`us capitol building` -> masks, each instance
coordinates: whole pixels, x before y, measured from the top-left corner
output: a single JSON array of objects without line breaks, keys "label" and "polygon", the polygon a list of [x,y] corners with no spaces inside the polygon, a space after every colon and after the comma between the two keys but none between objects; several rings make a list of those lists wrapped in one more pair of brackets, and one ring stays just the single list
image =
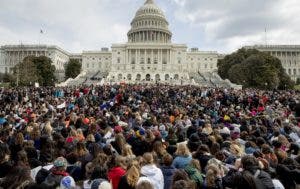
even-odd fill
[{"label": "us capitol building", "polygon": [[131,28],[127,34],[128,41],[123,44],[113,44],[110,51],[108,47],[97,51],[84,51],[78,54],[72,54],[56,46],[42,45],[5,45],[0,48],[0,72],[12,72],[14,66],[21,61],[27,56],[31,55],[38,56],[43,55],[51,58],[53,65],[56,67],[57,77],[62,81],[64,77],[64,65],[71,59],[78,59],[82,64],[82,73],[76,78],[67,80],[63,85],[93,84],[97,81],[114,83],[123,82],[131,83],[148,82],[155,83],[160,82],[164,83],[187,84],[195,83],[200,85],[213,86],[223,86],[230,87],[234,86],[230,81],[221,79],[217,73],[217,61],[225,56],[215,51],[200,51],[196,48],[188,49],[185,44],[176,44],[172,43],[172,33],[169,29],[169,24],[162,10],[155,4],[153,0],[147,0],[137,11],[131,23]]}]

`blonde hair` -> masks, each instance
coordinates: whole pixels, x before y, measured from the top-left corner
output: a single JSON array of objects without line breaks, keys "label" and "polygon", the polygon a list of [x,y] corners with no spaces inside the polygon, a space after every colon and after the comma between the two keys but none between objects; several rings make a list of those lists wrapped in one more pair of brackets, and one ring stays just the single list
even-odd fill
[{"label": "blonde hair", "polygon": [[219,170],[217,166],[213,164],[211,164],[207,167],[206,178],[207,187],[215,187],[216,183],[215,184],[215,180],[220,171]]},{"label": "blonde hair", "polygon": [[243,150],[239,145],[235,144],[231,144],[230,147],[230,151],[235,155],[241,157],[243,154],[244,153]]},{"label": "blonde hair", "polygon": [[50,122],[51,121],[48,121],[45,126],[44,129],[46,134],[51,135],[52,134],[52,130],[53,130],[51,125]]},{"label": "blonde hair", "polygon": [[82,142],[78,142],[76,146],[76,156],[77,154],[80,158],[81,157],[87,154],[88,152],[88,150],[86,148],[84,143]]},{"label": "blonde hair", "polygon": [[146,165],[149,164],[153,164],[154,159],[152,154],[148,152],[143,155],[143,160]]},{"label": "blonde hair", "polygon": [[86,141],[93,142],[95,142],[95,138],[93,134],[89,134],[86,138]]},{"label": "blonde hair", "polygon": [[184,143],[180,143],[177,145],[177,149],[175,153],[175,154],[181,156],[189,156],[190,154],[190,152],[186,144]]},{"label": "blonde hair", "polygon": [[134,155],[132,151],[132,147],[128,144],[127,144],[123,147],[122,152],[122,156],[126,157],[129,156],[133,156]]},{"label": "blonde hair", "polygon": [[18,132],[20,133],[17,133],[15,140],[15,144],[19,144],[19,145],[23,146],[24,141],[24,137],[22,133]]},{"label": "blonde hair", "polygon": [[137,161],[133,161],[129,167],[128,171],[127,169],[126,178],[128,183],[131,187],[135,187],[137,183],[140,176],[140,174],[139,165]]},{"label": "blonde hair", "polygon": [[30,133],[30,137],[32,140],[36,140],[36,139],[40,138],[41,132],[40,134],[40,130],[38,126],[34,126],[31,132]]},{"label": "blonde hair", "polygon": [[69,134],[69,136],[76,137],[77,135],[77,131],[73,129],[72,129]]},{"label": "blonde hair", "polygon": [[199,160],[195,159],[193,159],[190,161],[190,165],[194,167],[200,171],[201,171],[201,166]]}]

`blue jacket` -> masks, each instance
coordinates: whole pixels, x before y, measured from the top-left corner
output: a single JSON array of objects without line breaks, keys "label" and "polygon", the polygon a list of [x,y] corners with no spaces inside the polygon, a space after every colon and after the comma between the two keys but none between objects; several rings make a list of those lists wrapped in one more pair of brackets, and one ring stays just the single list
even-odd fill
[{"label": "blue jacket", "polygon": [[173,161],[172,166],[173,166],[178,169],[183,169],[189,164],[192,159],[191,155],[187,156],[177,156]]},{"label": "blue jacket", "polygon": [[176,168],[172,166],[161,166],[161,170],[163,174],[164,180],[164,189],[171,189],[172,181],[174,172],[176,171]]}]

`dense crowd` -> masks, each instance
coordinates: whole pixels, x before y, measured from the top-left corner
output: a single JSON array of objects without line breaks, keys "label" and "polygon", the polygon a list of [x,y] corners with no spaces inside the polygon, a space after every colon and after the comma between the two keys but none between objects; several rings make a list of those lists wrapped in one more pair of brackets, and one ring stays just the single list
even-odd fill
[{"label": "dense crowd", "polygon": [[4,88],[0,90],[0,188],[19,189],[57,188],[66,189],[80,188],[89,189],[207,189],[235,188],[240,189],[299,189],[300,179],[300,158],[299,154],[300,140],[300,95],[295,91],[266,91],[251,89],[239,90],[215,88],[202,88],[194,86],[142,85],[125,85],[68,87],[60,88],[18,88],[10,89]]}]

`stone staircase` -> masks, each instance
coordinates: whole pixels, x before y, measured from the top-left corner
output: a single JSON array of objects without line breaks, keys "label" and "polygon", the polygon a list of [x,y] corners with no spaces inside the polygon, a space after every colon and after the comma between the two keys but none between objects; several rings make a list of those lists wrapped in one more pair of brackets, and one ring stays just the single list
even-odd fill
[{"label": "stone staircase", "polygon": [[195,73],[190,73],[189,75],[195,82],[201,86],[209,87],[228,88],[232,88],[241,89],[242,87],[241,85],[237,85],[230,82],[228,79],[224,80],[215,72],[199,72]]}]

